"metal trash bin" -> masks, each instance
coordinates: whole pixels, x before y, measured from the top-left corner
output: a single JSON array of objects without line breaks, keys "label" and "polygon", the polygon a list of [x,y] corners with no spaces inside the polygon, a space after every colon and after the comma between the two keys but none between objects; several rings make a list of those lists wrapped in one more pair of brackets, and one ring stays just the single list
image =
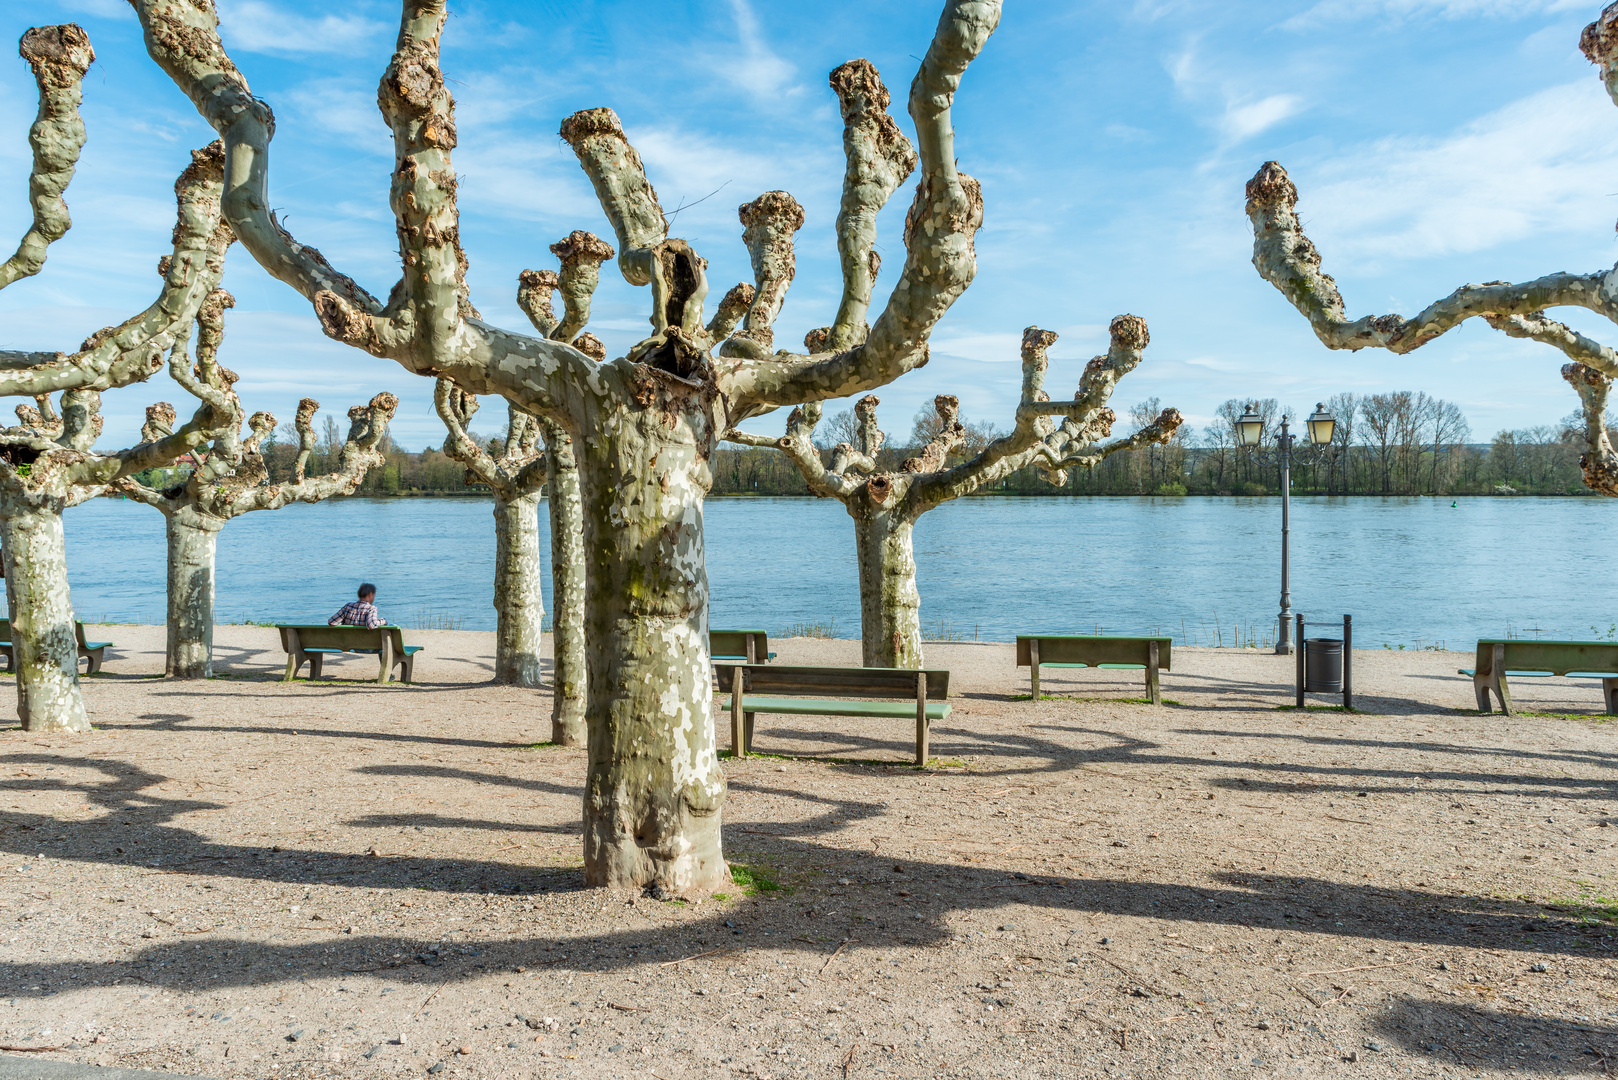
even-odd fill
[{"label": "metal trash bin", "polygon": [[1309,638],[1304,641],[1304,691],[1308,693],[1338,693],[1343,691],[1343,640],[1335,638]]}]

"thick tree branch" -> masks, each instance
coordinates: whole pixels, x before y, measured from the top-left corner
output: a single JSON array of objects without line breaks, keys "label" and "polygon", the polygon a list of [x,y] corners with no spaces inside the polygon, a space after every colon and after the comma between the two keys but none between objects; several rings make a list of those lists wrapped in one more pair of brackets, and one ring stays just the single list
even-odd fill
[{"label": "thick tree branch", "polygon": [[601,263],[614,257],[613,248],[593,234],[582,230],[576,230],[549,248],[560,260],[559,284],[564,306],[564,318],[547,336],[571,344],[588,323],[592,296],[599,283],[599,270]]},{"label": "thick tree branch", "polygon": [[702,302],[708,288],[705,274],[706,262],[682,240],[667,238],[668,224],[638,154],[626,139],[621,122],[611,108],[598,108],[579,111],[561,122],[560,137],[573,148],[615,232],[619,247],[618,263],[623,276],[631,285],[652,285],[653,300],[652,322],[654,337],[676,328],[689,339],[702,335]]},{"label": "thick tree branch", "polygon": [[706,330],[710,339],[716,342],[722,342],[731,335],[735,327],[746,314],[753,302],[756,290],[753,285],[743,282],[734,286],[721,298],[714,315],[707,325]]},{"label": "thick tree branch", "polygon": [[906,459],[901,466],[901,470],[910,473],[928,473],[936,471],[944,466],[950,452],[964,440],[966,435],[965,427],[958,421],[959,401],[955,395],[938,395],[933,403],[939,420],[939,430],[924,448],[922,454]]},{"label": "thick tree branch", "polygon": [[223,210],[242,242],[265,269],[310,300],[328,336],[395,361],[417,374],[449,374],[470,392],[501,392],[535,410],[568,409],[593,369],[576,351],[558,343],[508,333],[479,321],[465,298],[463,258],[458,240],[450,150],[455,141],[451,101],[437,67],[438,37],[443,18],[444,0],[403,0],[398,45],[379,91],[379,104],[394,131],[396,158],[392,190],[405,273],[386,306],[280,227],[269,211],[268,176],[273,117],[268,105],[253,98],[219,38],[213,0],[131,0],[143,27],[148,52],[220,134],[230,161]]},{"label": "thick tree branch", "polygon": [[1556,347],[1575,362],[1586,364],[1610,376],[1618,376],[1618,352],[1574,330],[1566,324],[1548,318],[1541,312],[1534,312],[1524,315],[1488,315],[1483,318],[1492,327],[1512,337],[1530,339]]},{"label": "thick tree branch", "polygon": [[172,253],[159,263],[165,282],[152,306],[120,325],[96,332],[74,354],[0,351],[0,396],[36,396],[74,388],[105,390],[146,379],[162,367],[165,352],[188,337],[195,314],[222,274],[224,254],[232,239],[231,230],[220,221],[220,200],[224,160],[221,146],[217,143],[192,153],[192,161],[175,182],[178,210]]},{"label": "thick tree branch", "polygon": [[918,155],[887,111],[891,96],[874,66],[862,58],[840,65],[830,74],[830,85],[837,96],[844,123],[845,175],[836,227],[843,280],[843,294],[834,323],[816,343],[811,352],[845,350],[863,342],[869,331],[866,319],[881,257],[874,251],[877,215],[900,185],[915,169]]},{"label": "thick tree branch", "polygon": [[[302,477],[291,483],[267,485],[259,482],[231,490],[217,508],[220,516],[234,516],[256,510],[277,509],[293,502],[315,503],[334,496],[352,494],[371,469],[382,467],[386,462],[387,428],[399,404],[395,395],[386,392],[375,395],[368,405],[352,407],[349,411],[351,427],[340,454],[337,469],[314,477]],[[300,416],[305,403],[318,407],[310,398],[300,403]]]},{"label": "thick tree branch", "polygon": [[65,235],[72,225],[63,193],[72,178],[87,135],[78,110],[82,97],[82,80],[95,56],[87,35],[76,23],[30,28],[19,41],[19,54],[31,67],[37,85],[39,100],[37,115],[28,135],[33,157],[29,183],[32,224],[13,255],[0,266],[0,290],[22,278],[37,274],[45,264],[48,246]]},{"label": "thick tree branch", "polygon": [[760,345],[766,354],[773,348],[773,323],[784,303],[786,293],[795,275],[793,235],[804,223],[804,210],[788,192],[770,191],[739,207],[738,216],[744,228],[743,241],[748,248],[755,277],[755,296],[747,311],[743,329],[734,335]]},{"label": "thick tree branch", "polygon": [[537,332],[548,339],[560,323],[553,311],[552,294],[559,288],[560,280],[556,271],[525,269],[519,273],[518,305],[528,317]]},{"label": "thick tree branch", "polygon": [[1254,228],[1254,265],[1262,277],[1271,282],[1310,322],[1319,339],[1329,348],[1353,350],[1376,346],[1397,353],[1411,352],[1473,316],[1528,315],[1553,306],[1578,306],[1618,319],[1618,309],[1607,289],[1613,270],[1584,274],[1555,273],[1526,283],[1494,282],[1464,285],[1409,319],[1392,314],[1349,320],[1335,280],[1321,269],[1321,254],[1305,234],[1296,212],[1298,191],[1279,163],[1267,162],[1247,184],[1247,212]]},{"label": "thick tree branch", "polygon": [[927,338],[944,313],[969,285],[975,273],[974,236],[983,216],[979,183],[956,170],[950,109],[965,68],[979,53],[1000,19],[1000,0],[949,0],[910,92],[910,112],[916,126],[921,173],[905,227],[906,261],[897,284],[863,344],[822,358],[775,358],[745,362],[728,374],[726,389],[737,403],[734,421],[791,401],[820,400],[874,389],[927,362]]},{"label": "thick tree branch", "polygon": [[1612,381],[1610,376],[1586,364],[1576,362],[1562,367],[1562,374],[1579,395],[1585,427],[1586,452],[1579,457],[1586,484],[1593,490],[1609,495],[1618,495],[1618,453],[1614,452],[1607,425],[1607,407]]}]

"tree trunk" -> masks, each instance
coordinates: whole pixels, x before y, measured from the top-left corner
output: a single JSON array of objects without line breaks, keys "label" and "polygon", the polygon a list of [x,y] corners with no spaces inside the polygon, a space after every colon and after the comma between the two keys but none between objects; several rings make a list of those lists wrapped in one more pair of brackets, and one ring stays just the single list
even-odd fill
[{"label": "tree trunk", "polygon": [[655,896],[710,891],[731,880],[722,853],[720,819],[726,784],[715,747],[712,676],[706,643],[708,596],[702,522],[702,499],[711,482],[708,462],[716,436],[699,394],[687,392],[685,382],[642,367],[643,397],[656,403],[642,410],[614,408],[610,415],[586,417],[580,427],[595,434],[588,441],[575,439],[584,509],[584,546],[586,552],[589,768],[584,806],[584,870],[589,885],[619,887],[650,886]]},{"label": "tree trunk", "polygon": [[186,507],[166,517],[167,549],[167,633],[166,674],[177,679],[206,679],[212,677],[211,656],[214,620],[215,574],[217,537],[226,520],[197,512],[194,508]]},{"label": "tree trunk", "polygon": [[584,634],[585,579],[582,508],[577,465],[570,444],[554,437],[547,439],[547,500],[550,517],[553,599],[552,629],[553,652],[553,744],[569,746],[585,745],[587,732],[585,716],[586,684],[586,652]]},{"label": "tree trunk", "polygon": [[861,599],[862,661],[865,666],[919,669],[923,664],[916,569],[912,543],[912,520],[899,512],[867,507],[854,516]]},{"label": "tree trunk", "polygon": [[18,713],[25,731],[90,731],[78,681],[78,650],[68,582],[61,502],[52,501],[48,506],[0,506],[0,542],[3,548],[12,641],[17,671]]},{"label": "tree trunk", "polygon": [[494,603],[497,613],[495,681],[534,689],[543,685],[541,664],[543,605],[538,528],[538,493],[503,499],[496,495],[494,509],[496,541]]}]

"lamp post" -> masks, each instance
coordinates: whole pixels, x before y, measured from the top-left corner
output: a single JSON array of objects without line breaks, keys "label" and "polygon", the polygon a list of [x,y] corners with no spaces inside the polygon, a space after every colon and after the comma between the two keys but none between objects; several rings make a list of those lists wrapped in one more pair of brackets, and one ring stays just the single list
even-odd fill
[{"label": "lamp post", "polygon": [[[1291,652],[1290,632],[1292,619],[1289,580],[1290,488],[1290,467],[1294,451],[1295,437],[1289,432],[1290,417],[1283,413],[1275,454],[1279,463],[1282,503],[1280,612],[1275,653],[1283,656]],[[1306,443],[1310,448],[1309,459],[1315,459],[1331,442],[1336,421],[1324,408],[1323,404],[1317,403],[1316,412],[1306,420]],[[1237,442],[1241,446],[1255,450],[1261,445],[1265,421],[1251,402],[1236,423]]]}]

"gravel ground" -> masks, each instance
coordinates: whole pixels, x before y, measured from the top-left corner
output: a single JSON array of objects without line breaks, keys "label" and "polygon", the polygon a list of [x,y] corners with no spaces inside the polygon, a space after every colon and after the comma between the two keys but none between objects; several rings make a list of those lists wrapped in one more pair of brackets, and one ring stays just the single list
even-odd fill
[{"label": "gravel ground", "polygon": [[[929,665],[951,669],[954,715],[933,729],[934,767],[910,768],[910,724],[761,716],[755,758],[727,763],[726,851],[742,880],[730,894],[689,904],[581,888],[578,850],[583,752],[547,747],[549,696],[490,685],[492,634],[418,631],[417,685],[375,687],[372,657],[328,666],[331,681],[282,685],[273,630],[220,627],[221,678],[199,685],[161,679],[162,628],[117,626],[91,632],[121,646],[85,691],[98,730],[90,736],[34,735],[16,730],[9,689],[1,692],[0,869],[0,1047],[66,1060],[225,1077],[808,1077],[1445,1076],[1605,1074],[1618,1059],[1612,732],[1594,684],[1524,679],[1516,719],[1476,714],[1462,653],[1361,651],[1355,657],[1357,713],[1289,710],[1291,660],[1249,651],[1176,649],[1162,708],[1143,704],[1132,672],[1046,672],[1047,701],[1031,702],[1007,644],[929,645]],[[781,662],[857,663],[856,642],[778,641]]]}]

